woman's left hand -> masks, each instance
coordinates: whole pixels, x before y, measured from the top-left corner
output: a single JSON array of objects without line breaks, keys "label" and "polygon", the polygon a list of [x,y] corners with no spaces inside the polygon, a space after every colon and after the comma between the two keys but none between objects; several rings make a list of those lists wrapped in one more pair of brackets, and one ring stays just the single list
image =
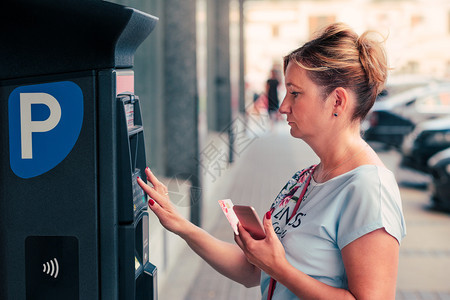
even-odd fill
[{"label": "woman's left hand", "polygon": [[238,224],[239,235],[235,235],[235,241],[242,250],[246,256],[248,261],[268,274],[272,276],[277,270],[277,265],[286,261],[284,248],[274,231],[271,218],[271,214],[269,210],[264,217],[263,224],[266,235],[265,239],[257,240],[253,239],[249,233],[249,232],[244,229],[241,224]]}]

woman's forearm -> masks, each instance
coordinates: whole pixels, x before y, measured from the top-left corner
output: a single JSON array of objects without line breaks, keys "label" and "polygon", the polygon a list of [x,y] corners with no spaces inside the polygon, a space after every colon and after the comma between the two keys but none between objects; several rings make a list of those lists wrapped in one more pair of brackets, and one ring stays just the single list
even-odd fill
[{"label": "woman's forearm", "polygon": [[279,265],[279,269],[273,273],[274,278],[280,283],[301,299],[351,299],[357,299],[347,290],[333,287],[319,281],[295,268],[286,260],[285,262]]},{"label": "woman's forearm", "polygon": [[225,276],[247,287],[259,285],[260,275],[260,270],[256,267],[248,262],[242,251],[237,245],[222,241],[214,237],[202,229],[189,222],[187,222],[182,231],[178,232],[177,234],[186,241],[190,248],[216,270]]}]

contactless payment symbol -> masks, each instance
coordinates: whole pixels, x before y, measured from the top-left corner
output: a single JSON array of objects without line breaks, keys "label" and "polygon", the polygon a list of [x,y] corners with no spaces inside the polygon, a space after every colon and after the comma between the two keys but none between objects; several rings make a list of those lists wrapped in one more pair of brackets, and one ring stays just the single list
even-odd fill
[{"label": "contactless payment symbol", "polygon": [[83,94],[81,88],[75,83],[68,81],[24,86],[21,86],[13,90],[9,97],[8,104],[9,126],[10,158],[11,168],[16,175],[22,178],[31,178],[42,174],[54,168],[69,154],[76,142],[81,130],[83,119]]},{"label": "contactless payment symbol", "polygon": [[55,258],[53,258],[53,259],[43,264],[43,272],[52,277],[57,278],[59,273],[59,264],[57,259]]}]

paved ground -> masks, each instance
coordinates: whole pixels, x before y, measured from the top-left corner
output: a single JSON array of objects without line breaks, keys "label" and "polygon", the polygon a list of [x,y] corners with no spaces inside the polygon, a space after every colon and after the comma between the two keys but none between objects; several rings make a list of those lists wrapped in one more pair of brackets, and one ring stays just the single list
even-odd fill
[{"label": "paved ground", "polygon": [[[397,291],[397,300],[436,299],[450,299],[450,215],[434,211],[428,207],[428,196],[426,191],[402,187],[401,190],[408,234],[401,246]],[[218,193],[219,197],[204,200],[217,202],[224,195],[230,197],[235,204],[246,204],[253,205],[261,217],[282,186],[296,170],[317,162],[316,156],[303,142],[290,137],[286,126],[280,125],[270,133],[256,132],[256,138],[240,155],[232,170],[219,179],[224,182],[224,189]],[[248,289],[228,279],[214,271],[210,266],[200,260],[194,253],[187,250],[180,258],[177,268],[170,275],[165,286],[159,288],[159,300],[236,299],[259,299],[261,295],[258,287]],[[233,242],[233,234],[219,207],[214,210],[214,205],[207,205],[212,223],[205,229],[218,238]],[[409,181],[413,176],[396,167],[399,157],[397,153],[391,151],[379,153],[383,160],[396,174],[399,181]]]}]

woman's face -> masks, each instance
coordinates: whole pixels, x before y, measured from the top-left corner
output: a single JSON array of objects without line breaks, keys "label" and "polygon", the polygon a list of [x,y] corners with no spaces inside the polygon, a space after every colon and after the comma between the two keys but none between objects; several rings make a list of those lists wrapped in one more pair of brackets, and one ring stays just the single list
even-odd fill
[{"label": "woman's face", "polygon": [[330,104],[331,101],[324,101],[320,87],[312,82],[307,75],[306,71],[291,61],[287,67],[285,77],[286,95],[279,109],[280,113],[286,114],[288,123],[291,127],[291,135],[298,138],[307,139],[312,136],[322,133],[328,123],[326,119],[332,114]]}]

